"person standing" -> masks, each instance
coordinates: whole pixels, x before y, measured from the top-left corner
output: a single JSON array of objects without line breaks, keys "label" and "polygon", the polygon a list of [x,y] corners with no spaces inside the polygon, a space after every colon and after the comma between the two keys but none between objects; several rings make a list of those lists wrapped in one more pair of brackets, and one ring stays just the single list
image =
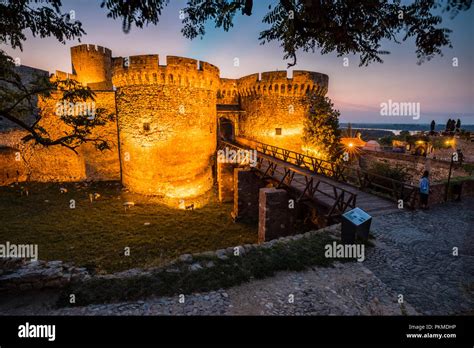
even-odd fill
[{"label": "person standing", "polygon": [[428,201],[430,189],[429,186],[430,186],[429,181],[429,171],[425,170],[421,179],[420,182],[419,188],[420,192],[420,205],[421,209],[428,209]]}]

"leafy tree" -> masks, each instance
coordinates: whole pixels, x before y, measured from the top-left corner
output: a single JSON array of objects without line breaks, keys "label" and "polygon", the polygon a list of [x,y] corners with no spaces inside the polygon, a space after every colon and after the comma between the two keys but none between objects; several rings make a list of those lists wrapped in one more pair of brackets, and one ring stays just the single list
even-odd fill
[{"label": "leafy tree", "polygon": [[456,125],[455,127],[457,132],[459,132],[461,127],[461,121],[458,117],[456,124]]},{"label": "leafy tree", "polygon": [[450,131],[451,125],[451,119],[448,119],[447,123],[446,124],[445,130],[448,131]]},{"label": "leafy tree", "polygon": [[394,166],[390,164],[381,162],[374,162],[370,167],[370,172],[384,177],[385,178],[374,178],[378,183],[387,187],[391,187],[393,183],[385,179],[388,178],[402,182],[406,182],[410,180],[411,176],[406,167],[398,165]]},{"label": "leafy tree", "polygon": [[436,124],[434,120],[432,120],[430,126],[430,130],[432,133],[436,130],[435,129]]},{"label": "leafy tree", "polygon": [[334,109],[334,105],[329,98],[318,94],[311,96],[310,105],[310,111],[305,120],[303,138],[304,145],[314,150],[321,158],[334,161],[340,157],[341,150],[340,147],[340,137],[339,120],[340,112]]},{"label": "leafy tree", "polygon": [[384,136],[380,138],[379,139],[379,144],[383,146],[392,146],[393,140],[397,140],[397,137],[392,135],[388,135],[390,136]]},{"label": "leafy tree", "polygon": [[[399,43],[410,38],[415,38],[417,58],[420,63],[442,53],[441,48],[445,46],[451,47],[449,36],[450,29],[440,27],[443,18],[434,11],[441,10],[453,16],[470,8],[471,0],[414,1],[410,4],[403,4],[398,0],[391,2],[380,0],[337,0],[333,1],[313,0],[280,0],[269,6],[269,11],[264,17],[262,21],[270,27],[261,32],[259,38],[262,44],[276,40],[283,49],[285,59],[292,59],[288,66],[296,65],[298,50],[311,51],[319,50],[323,54],[334,52],[339,56],[354,54],[360,55],[360,65],[367,65],[372,62],[383,62],[380,56],[390,53],[381,49],[381,41],[389,40]],[[205,25],[207,21],[214,22],[216,26],[228,31],[233,25],[234,16],[240,11],[245,15],[251,15],[252,0],[215,1],[201,0],[189,0],[184,10],[185,15],[183,33],[189,39],[205,34]],[[146,19],[146,15],[139,20]]]},{"label": "leafy tree", "polygon": [[[76,148],[85,142],[93,143],[98,149],[103,150],[109,148],[108,143],[99,137],[93,135],[93,129],[97,126],[104,125],[113,115],[105,115],[104,109],[96,109],[94,115],[71,115],[64,113],[59,118],[65,129],[64,134],[55,137],[50,134],[40,125],[45,111],[37,107],[37,99],[51,97],[55,94],[59,102],[73,103],[94,102],[94,92],[73,80],[50,79],[44,76],[35,76],[30,82],[24,82],[15,68],[15,61],[0,49],[0,117],[6,119],[29,133],[22,139],[46,146],[60,145],[77,152]],[[22,43],[26,38],[24,31],[29,28],[33,36],[45,37],[54,36],[60,43],[65,43],[67,39],[73,39],[84,33],[81,23],[72,21],[69,14],[62,14],[60,10],[61,4],[60,0],[49,0],[41,1],[42,6],[38,6],[38,1],[17,0],[8,2],[0,2],[0,43],[7,44],[14,48],[22,49]]]},{"label": "leafy tree", "polygon": [[453,118],[451,121],[450,127],[450,131],[453,132],[455,131],[456,123],[456,122]]}]

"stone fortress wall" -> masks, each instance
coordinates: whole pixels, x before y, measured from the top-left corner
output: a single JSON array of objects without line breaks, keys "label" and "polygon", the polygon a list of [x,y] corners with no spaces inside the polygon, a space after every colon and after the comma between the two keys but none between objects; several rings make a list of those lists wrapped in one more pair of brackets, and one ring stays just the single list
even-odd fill
[{"label": "stone fortress wall", "polygon": [[239,98],[238,81],[237,79],[233,79],[221,78],[219,88],[217,92],[217,103],[221,105],[239,105]]},{"label": "stone fortress wall", "polygon": [[[94,180],[120,180],[120,165],[118,155],[118,143],[116,122],[112,121],[103,126],[96,127],[92,133],[92,137],[99,136],[107,141],[111,150],[100,151],[96,150],[93,144],[87,143],[76,149],[78,154],[64,147],[58,146],[45,147],[41,145],[36,145],[32,142],[24,143],[21,139],[29,133],[19,129],[11,129],[5,132],[0,132],[0,185],[6,185],[16,182],[30,181],[47,182],[60,182]],[[39,98],[38,106],[44,111],[40,124],[54,138],[61,135],[66,129],[57,125],[61,125],[55,112],[59,96],[54,94],[50,98],[46,99]],[[96,91],[95,103],[97,108],[103,108],[107,114],[115,114],[115,99],[113,91]]]},{"label": "stone fortress wall", "polygon": [[[57,71],[56,76],[60,78],[72,78],[92,88],[96,94],[95,103],[116,117],[107,126],[96,128],[95,133],[106,138],[112,148],[101,153],[88,143],[78,148],[79,156],[65,148],[57,147],[45,148],[20,141],[25,131],[16,130],[0,133],[0,184],[29,180],[39,181],[118,180],[122,177],[123,184],[134,192],[177,198],[195,197],[209,190],[213,183],[212,168],[214,164],[217,139],[217,109],[221,106],[232,110],[232,121],[241,135],[260,141],[287,148],[301,150],[301,138],[305,116],[309,111],[311,94],[326,94],[328,85],[328,75],[305,71],[293,71],[293,78],[287,78],[286,71],[268,72],[246,76],[239,79],[221,79],[219,69],[214,65],[188,58],[169,56],[161,62],[159,55],[143,55],[127,57],[113,57],[109,49],[93,45],[80,45],[71,48],[72,74]],[[51,99],[40,101],[44,111],[42,125],[53,134],[60,132],[54,108],[57,101],[53,95]],[[29,158],[28,164],[12,163],[12,159],[20,151],[23,159]]]}]

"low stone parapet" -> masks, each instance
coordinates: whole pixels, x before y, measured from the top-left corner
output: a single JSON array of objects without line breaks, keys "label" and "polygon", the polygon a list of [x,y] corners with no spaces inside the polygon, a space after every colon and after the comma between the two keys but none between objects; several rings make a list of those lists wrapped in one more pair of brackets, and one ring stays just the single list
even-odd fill
[{"label": "low stone parapet", "polygon": [[[457,182],[454,181],[450,184],[451,188],[448,192],[448,196],[447,197],[448,201],[459,199],[466,197],[474,197],[474,179],[470,180],[465,180]],[[429,204],[431,205],[443,203],[445,202],[446,195],[446,191],[448,187],[447,183],[437,183],[430,186]],[[453,186],[457,186],[459,184],[461,192],[459,196],[452,191]],[[418,203],[419,205],[419,197],[417,197]]]},{"label": "low stone parapet", "polygon": [[13,292],[31,290],[35,290],[47,288],[61,288],[71,283],[86,280],[90,278],[89,272],[84,268],[79,268],[75,267],[70,264],[59,261],[29,261],[19,258],[4,258],[0,260],[0,292]]},{"label": "low stone parapet", "polygon": [[216,267],[220,263],[246,256],[250,251],[266,249],[287,245],[299,240],[313,237],[319,234],[324,234],[335,240],[339,239],[340,229],[340,224],[322,229],[276,239],[267,242],[234,246],[222,249],[191,254],[184,254],[164,266],[144,269],[136,268],[111,274],[101,275],[92,275],[84,268],[75,267],[70,264],[59,261],[38,261],[28,262],[22,259],[0,259],[0,292],[19,293],[25,291],[48,289],[61,289],[71,285],[90,281],[130,279],[149,276],[160,272],[171,273],[197,272],[204,269]]}]

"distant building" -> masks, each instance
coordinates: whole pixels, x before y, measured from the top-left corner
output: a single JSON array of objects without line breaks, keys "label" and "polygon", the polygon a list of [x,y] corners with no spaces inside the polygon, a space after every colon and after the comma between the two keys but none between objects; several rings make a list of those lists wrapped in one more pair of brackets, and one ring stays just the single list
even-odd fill
[{"label": "distant building", "polygon": [[363,150],[376,151],[382,151],[381,145],[376,141],[375,140],[371,140],[367,142],[363,148]]}]

